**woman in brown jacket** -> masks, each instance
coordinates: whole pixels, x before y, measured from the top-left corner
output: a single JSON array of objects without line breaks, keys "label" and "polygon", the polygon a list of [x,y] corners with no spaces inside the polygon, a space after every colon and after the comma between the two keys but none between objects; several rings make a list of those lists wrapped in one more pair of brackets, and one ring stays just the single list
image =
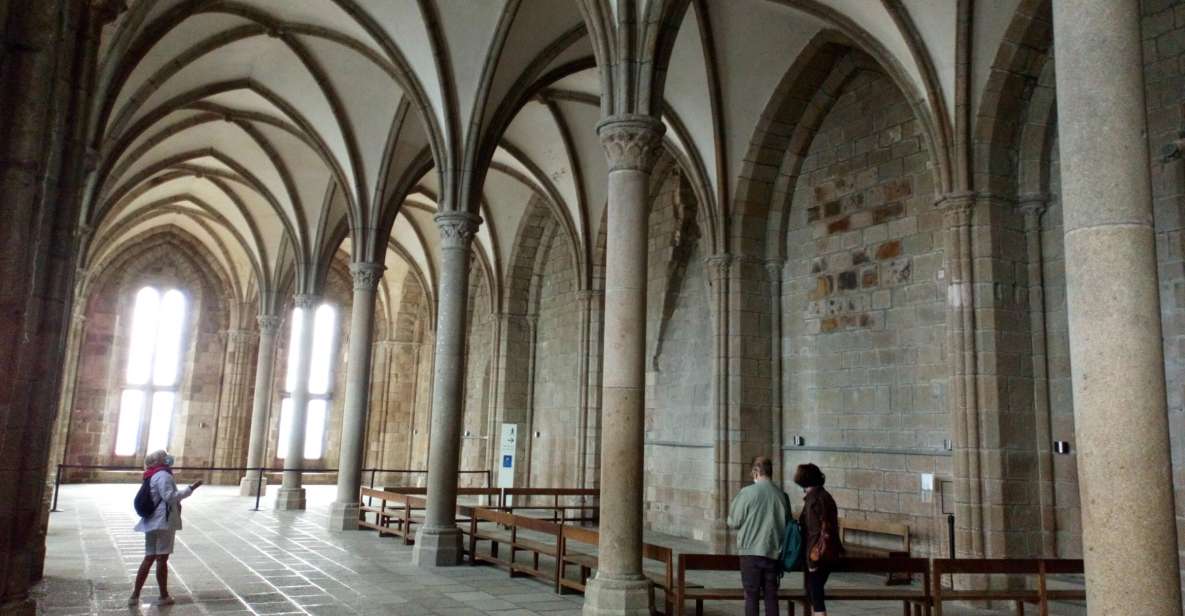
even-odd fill
[{"label": "woman in brown jacket", "polygon": [[824,587],[831,571],[831,565],[845,552],[839,537],[837,507],[833,498],[824,488],[825,476],[816,465],[807,463],[797,466],[793,481],[806,491],[799,521],[804,534],[805,561],[804,582],[807,598],[815,616],[826,616]]}]

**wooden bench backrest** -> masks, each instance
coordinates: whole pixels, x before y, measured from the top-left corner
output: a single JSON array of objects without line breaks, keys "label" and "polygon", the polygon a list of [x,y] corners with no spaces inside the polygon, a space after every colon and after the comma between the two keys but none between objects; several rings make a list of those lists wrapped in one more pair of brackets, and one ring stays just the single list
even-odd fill
[{"label": "wooden bench backrest", "polygon": [[933,575],[937,578],[943,575],[964,574],[999,574],[1030,575],[1043,573],[1072,574],[1084,574],[1083,560],[1077,559],[933,559],[932,564]]},{"label": "wooden bench backrest", "polygon": [[678,558],[678,567],[680,571],[702,570],[719,571],[740,571],[740,557],[736,555],[688,554],[680,554]]},{"label": "wooden bench backrest", "polygon": [[515,516],[511,514],[491,509],[477,507],[472,510],[472,519],[475,521],[485,521],[492,522],[506,526],[514,526],[515,522]]},{"label": "wooden bench backrest", "polygon": [[565,540],[593,546],[597,546],[599,541],[599,535],[597,531],[590,529],[565,525],[562,530],[562,534]]},{"label": "wooden bench backrest", "polygon": [[831,565],[831,571],[867,573],[903,573],[929,575],[929,560],[920,558],[842,558]]},{"label": "wooden bench backrest", "polygon": [[550,521],[516,515],[507,514],[513,519],[513,525],[518,529],[523,529],[546,534],[558,537],[561,533],[563,529],[561,525]]},{"label": "wooden bench backrest", "polygon": [[850,518],[839,518],[841,542],[847,542],[847,531],[853,531],[897,537],[901,539],[908,553],[910,546],[910,527],[905,524],[873,520]]}]

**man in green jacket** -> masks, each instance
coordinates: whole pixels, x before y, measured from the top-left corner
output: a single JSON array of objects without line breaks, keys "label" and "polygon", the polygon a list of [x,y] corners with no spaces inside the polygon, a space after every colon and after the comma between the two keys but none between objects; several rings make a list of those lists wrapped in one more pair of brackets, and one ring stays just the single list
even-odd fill
[{"label": "man in green jacket", "polygon": [[778,603],[777,596],[782,565],[780,559],[786,525],[792,518],[788,496],[772,480],[772,461],[765,457],[757,457],[753,462],[751,471],[753,483],[740,491],[731,504],[728,519],[729,527],[737,529],[737,552],[740,556],[742,582],[745,592],[745,616],[758,616],[760,598],[764,596],[766,616],[778,616]]}]

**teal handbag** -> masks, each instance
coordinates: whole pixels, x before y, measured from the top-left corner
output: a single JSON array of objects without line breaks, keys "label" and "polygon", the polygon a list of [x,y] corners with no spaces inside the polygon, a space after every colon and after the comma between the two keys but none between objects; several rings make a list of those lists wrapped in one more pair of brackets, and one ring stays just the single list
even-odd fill
[{"label": "teal handbag", "polygon": [[785,573],[793,570],[797,567],[802,556],[802,546],[803,544],[801,530],[797,520],[791,519],[786,528],[783,540],[781,556],[782,568]]}]

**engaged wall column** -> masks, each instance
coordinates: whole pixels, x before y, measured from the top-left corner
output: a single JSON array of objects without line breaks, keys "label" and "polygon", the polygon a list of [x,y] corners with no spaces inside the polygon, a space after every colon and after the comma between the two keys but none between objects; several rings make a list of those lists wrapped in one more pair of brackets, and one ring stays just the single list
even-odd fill
[{"label": "engaged wall column", "polygon": [[[264,466],[263,457],[266,447],[265,440],[268,428],[268,420],[274,374],[274,358],[277,332],[282,321],[281,317],[269,315],[262,315],[257,318],[259,326],[259,338],[255,381],[248,450],[246,465],[250,468],[259,468]],[[240,494],[244,496],[255,496],[259,488],[266,485],[266,479],[261,479],[258,471],[248,470],[240,483]]]},{"label": "engaged wall column", "polygon": [[602,394],[599,566],[596,577],[589,582],[584,605],[584,615],[650,615],[648,582],[642,574],[643,474],[647,260],[650,173],[660,149],[664,126],[657,119],[645,116],[611,116],[597,126],[609,162]]},{"label": "engaged wall column", "polygon": [[305,508],[305,491],[302,486],[302,473],[298,470],[303,468],[305,443],[307,409],[309,397],[309,375],[314,332],[315,310],[320,301],[319,296],[309,295],[297,295],[294,302],[295,308],[301,312],[300,328],[291,344],[298,345],[297,358],[294,368],[296,372],[291,398],[292,405],[290,427],[287,443],[287,456],[283,461],[284,469],[292,469],[284,472],[282,486],[277,494],[275,508],[280,510]]},{"label": "engaged wall column", "polygon": [[464,361],[470,246],[481,220],[478,216],[462,212],[446,211],[435,215],[441,242],[441,264],[437,316],[436,348],[433,385],[427,495],[425,521],[417,533],[413,559],[417,565],[428,567],[458,565],[462,558],[461,534],[455,523],[455,513],[463,415]]},{"label": "engaged wall column", "polygon": [[363,440],[367,421],[370,385],[372,346],[376,290],[385,268],[382,264],[368,263],[352,263],[350,269],[354,283],[351,316],[350,336],[338,471],[337,498],[330,511],[329,530],[358,530],[360,476],[363,453]]},{"label": "engaged wall column", "polygon": [[1088,608],[1090,614],[1181,615],[1181,598],[1165,383],[1146,123],[1139,6],[1138,0],[1054,0],[1053,8],[1056,43],[1057,94],[1070,344]]}]

